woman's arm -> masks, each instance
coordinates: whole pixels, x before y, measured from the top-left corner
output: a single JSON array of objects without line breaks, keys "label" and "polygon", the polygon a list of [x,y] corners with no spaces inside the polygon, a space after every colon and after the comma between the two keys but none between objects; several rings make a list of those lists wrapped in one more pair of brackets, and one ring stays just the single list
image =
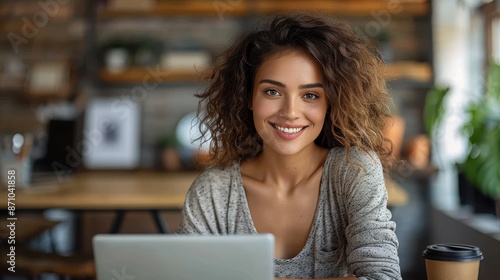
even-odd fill
[{"label": "woman's arm", "polygon": [[347,262],[350,268],[350,272],[362,279],[393,280],[401,280],[398,254],[397,250],[399,245],[395,232],[396,225],[391,219],[391,214],[387,207],[387,196],[381,163],[375,153],[366,153],[358,149],[353,149],[351,154],[354,161],[359,163],[363,168],[358,167],[351,164],[343,170],[345,176],[340,188],[347,215],[347,225],[345,231],[347,242],[346,252],[347,256]]},{"label": "woman's arm", "polygon": [[186,196],[184,206],[182,210],[179,227],[176,233],[181,234],[220,234],[220,227],[216,221],[221,220],[215,208],[213,196],[221,195],[213,188],[212,180],[207,179],[210,175],[211,171],[206,171],[196,178],[189,190]]}]

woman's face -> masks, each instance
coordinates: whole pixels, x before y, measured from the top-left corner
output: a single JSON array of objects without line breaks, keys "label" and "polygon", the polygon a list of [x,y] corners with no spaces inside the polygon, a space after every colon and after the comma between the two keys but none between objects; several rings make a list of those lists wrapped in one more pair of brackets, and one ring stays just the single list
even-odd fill
[{"label": "woman's face", "polygon": [[287,155],[297,154],[301,151],[314,145],[314,141],[321,132],[325,119],[328,107],[327,97],[324,90],[323,76],[319,65],[309,56],[293,49],[273,54],[263,61],[255,75],[251,106],[255,127],[264,144],[264,150],[271,149],[280,154]]}]

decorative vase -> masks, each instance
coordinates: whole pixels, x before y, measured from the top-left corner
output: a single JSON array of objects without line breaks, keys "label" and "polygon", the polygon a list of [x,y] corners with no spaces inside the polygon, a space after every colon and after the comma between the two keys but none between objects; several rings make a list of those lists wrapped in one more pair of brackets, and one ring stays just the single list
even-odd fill
[{"label": "decorative vase", "polygon": [[[400,158],[403,141],[404,137],[405,125],[405,121],[403,117],[396,115],[394,115],[389,118],[388,122],[383,131],[384,137],[392,141],[392,151],[391,155],[396,159]],[[389,144],[387,141],[386,143],[387,147]]]},{"label": "decorative vase", "polygon": [[162,152],[162,166],[164,170],[169,171],[176,171],[182,169],[182,165],[179,154],[177,150],[178,149],[170,148],[164,148]]}]

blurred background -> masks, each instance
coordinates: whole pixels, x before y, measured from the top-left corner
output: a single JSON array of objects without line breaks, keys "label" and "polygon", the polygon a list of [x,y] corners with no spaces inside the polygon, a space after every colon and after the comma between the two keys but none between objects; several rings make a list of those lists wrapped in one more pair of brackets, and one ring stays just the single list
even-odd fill
[{"label": "blurred background", "polygon": [[[425,279],[425,266],[421,254],[427,244],[439,242],[469,243],[480,246],[485,255],[479,279],[495,279],[495,264],[500,264],[500,226],[496,210],[500,204],[500,146],[499,127],[500,71],[493,64],[500,62],[500,0],[318,0],[250,0],[0,0],[0,158],[3,214],[7,215],[7,170],[17,168],[19,192],[48,188],[76,176],[107,176],[113,174],[166,174],[195,173],[202,170],[206,147],[198,149],[200,142],[191,143],[197,134],[191,130],[198,104],[194,94],[202,90],[206,83],[200,76],[208,70],[217,55],[261,18],[282,11],[321,11],[348,22],[358,34],[380,52],[385,63],[388,91],[393,98],[392,123],[386,130],[386,136],[394,142],[394,154],[400,161],[386,180],[393,217],[398,225],[401,265],[404,279]],[[73,210],[48,207],[23,211],[56,223],[29,240],[29,245],[40,251],[66,255],[82,252],[91,253],[91,237],[97,233],[106,232],[117,212],[109,210]],[[156,233],[155,223],[147,212],[127,211],[120,229],[120,233]],[[493,117],[487,120],[487,129],[480,129],[471,122],[473,112],[490,112]],[[179,211],[168,211],[161,217],[169,225],[168,232],[176,231]],[[479,133],[494,146],[483,152],[477,150],[484,145],[471,143],[471,134],[476,141]],[[483,173],[467,160],[484,158],[488,168]],[[489,109],[477,106],[481,102],[490,104]],[[485,95],[494,98],[485,102]]]}]

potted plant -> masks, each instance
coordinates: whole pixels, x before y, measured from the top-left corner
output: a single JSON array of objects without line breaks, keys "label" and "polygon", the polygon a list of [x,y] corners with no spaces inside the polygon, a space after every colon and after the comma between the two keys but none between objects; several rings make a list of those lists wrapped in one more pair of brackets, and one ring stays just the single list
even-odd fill
[{"label": "potted plant", "polygon": [[461,166],[465,176],[469,180],[483,193],[492,199],[496,200],[497,212],[497,217],[500,217],[500,64],[493,64],[489,67],[486,91],[485,95],[479,100],[471,104],[467,110],[470,118],[464,125],[463,130],[469,142],[469,147],[467,156]]},{"label": "potted plant", "polygon": [[[479,195],[483,195],[488,198],[496,202],[496,211],[497,217],[500,217],[500,65],[492,63],[488,71],[486,93],[478,100],[470,104],[466,109],[469,118],[464,124],[462,130],[468,141],[468,148],[465,159],[457,164],[460,172],[468,182],[469,182],[479,191]],[[443,105],[445,99],[450,89],[447,87],[435,87],[427,94],[424,112],[426,129],[432,139],[436,136],[436,129],[440,123],[445,111]],[[463,188],[459,190],[462,194],[471,190],[463,189]]]},{"label": "potted plant", "polygon": [[162,140],[161,147],[161,165],[163,170],[170,171],[174,171],[179,170],[183,167],[179,156],[178,147],[179,143],[175,134],[176,133],[167,133]]}]

